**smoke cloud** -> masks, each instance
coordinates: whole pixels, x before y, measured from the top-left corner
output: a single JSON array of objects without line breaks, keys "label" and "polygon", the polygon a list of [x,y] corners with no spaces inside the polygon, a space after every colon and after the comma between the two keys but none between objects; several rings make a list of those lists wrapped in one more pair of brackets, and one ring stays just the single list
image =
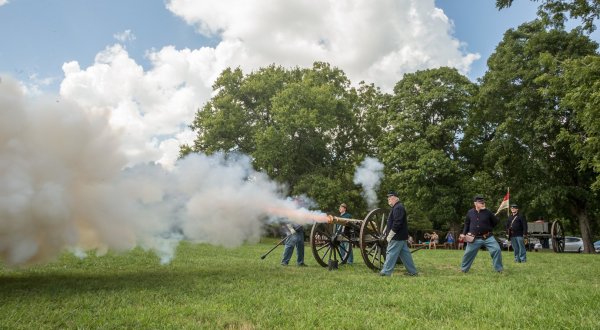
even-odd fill
[{"label": "smoke cloud", "polygon": [[284,189],[268,179],[266,175],[253,171],[250,159],[243,155],[232,156],[195,154],[177,162],[170,171],[154,163],[126,167],[128,163],[119,144],[122,139],[109,125],[105,116],[84,111],[77,105],[49,98],[31,99],[25,97],[19,84],[9,78],[0,81],[0,260],[10,266],[20,266],[49,261],[67,248],[82,257],[85,251],[95,250],[100,255],[108,250],[123,251],[138,246],[155,251],[164,264],[171,260],[178,242],[184,239],[199,242],[235,247],[247,241],[259,241],[264,223],[269,216],[284,217],[298,223],[327,220],[324,214],[307,210],[294,201],[282,197]]},{"label": "smoke cloud", "polygon": [[376,191],[379,187],[383,172],[384,165],[375,158],[370,157],[366,157],[356,170],[353,182],[356,184],[361,185],[363,189],[362,194],[371,210],[377,206],[377,195]]}]

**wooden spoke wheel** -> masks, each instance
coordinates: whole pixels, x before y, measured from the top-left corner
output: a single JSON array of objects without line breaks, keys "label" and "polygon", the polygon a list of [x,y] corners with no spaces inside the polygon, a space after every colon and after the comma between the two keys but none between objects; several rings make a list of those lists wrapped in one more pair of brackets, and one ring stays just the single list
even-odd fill
[{"label": "wooden spoke wheel", "polygon": [[343,232],[339,234],[334,234],[336,224],[322,223],[314,223],[311,231],[310,238],[311,250],[316,261],[323,267],[328,267],[330,259],[331,260],[337,261],[342,264],[346,263],[349,257],[352,247],[350,240]]},{"label": "wooden spoke wheel", "polygon": [[382,269],[385,261],[387,242],[384,235],[387,222],[387,213],[382,209],[373,209],[366,217],[361,226],[359,240],[361,252],[364,262],[368,267],[374,271],[378,271]]},{"label": "wooden spoke wheel", "polygon": [[560,253],[564,252],[565,242],[563,230],[562,226],[560,222],[560,221],[557,220],[552,223],[551,229],[551,233],[552,245],[554,252],[559,253]]}]

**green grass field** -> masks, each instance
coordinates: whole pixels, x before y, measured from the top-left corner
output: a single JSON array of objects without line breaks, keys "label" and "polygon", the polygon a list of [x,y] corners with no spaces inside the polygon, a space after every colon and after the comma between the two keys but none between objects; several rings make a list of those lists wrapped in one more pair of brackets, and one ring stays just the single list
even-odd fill
[{"label": "green grass field", "polygon": [[416,328],[589,329],[600,329],[600,255],[556,254],[548,252],[528,253],[529,263],[513,264],[510,252],[504,252],[505,273],[493,273],[489,253],[481,250],[470,273],[462,275],[458,268],[463,251],[427,250],[416,251],[413,256],[420,273],[419,277],[402,276],[404,269],[397,268],[393,277],[379,277],[362,264],[361,256],[356,255],[357,264],[330,271],[317,265],[307,244],[306,260],[309,267],[280,266],[281,246],[264,260],[258,258],[273,246],[275,239],[260,244],[243,246],[232,250],[209,245],[184,243],[179,246],[176,257],[170,265],[160,265],[158,256],[139,249],[126,253],[79,259],[70,254],[64,254],[56,261],[47,265],[19,270],[0,268],[0,329],[69,329],[74,328],[91,329],[185,329],[208,328],[243,329],[366,329]]}]

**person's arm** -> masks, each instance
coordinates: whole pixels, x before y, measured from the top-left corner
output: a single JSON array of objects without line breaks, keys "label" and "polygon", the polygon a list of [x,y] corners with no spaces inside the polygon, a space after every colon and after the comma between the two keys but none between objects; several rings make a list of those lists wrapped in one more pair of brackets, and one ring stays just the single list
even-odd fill
[{"label": "person's arm", "polygon": [[468,233],[470,226],[470,218],[468,212],[466,218],[465,216],[465,221],[463,230],[461,234],[462,235],[466,235]]},{"label": "person's arm", "polygon": [[497,218],[496,215],[495,215],[490,211],[489,213],[491,217],[490,222],[491,220],[492,229],[496,227],[499,222],[498,216]]},{"label": "person's arm", "polygon": [[397,233],[401,230],[405,216],[405,211],[403,207],[397,207],[399,208],[395,208],[395,210],[393,220],[393,228],[392,230],[396,233]]}]

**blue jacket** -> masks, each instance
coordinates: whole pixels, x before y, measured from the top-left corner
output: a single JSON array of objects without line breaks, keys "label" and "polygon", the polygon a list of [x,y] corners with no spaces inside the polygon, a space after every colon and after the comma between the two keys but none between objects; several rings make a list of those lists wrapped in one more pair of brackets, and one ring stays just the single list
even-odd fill
[{"label": "blue jacket", "polygon": [[480,210],[479,212],[474,208],[469,210],[466,216],[465,222],[463,230],[463,234],[471,233],[476,236],[480,236],[484,234],[488,234],[492,232],[493,228],[498,224],[499,220],[492,212],[487,209]]},{"label": "blue jacket", "polygon": [[527,223],[524,217],[518,212],[514,217],[512,214],[508,217],[506,229],[510,237],[523,237],[527,232]]},{"label": "blue jacket", "polygon": [[409,235],[408,234],[407,214],[403,204],[398,201],[392,208],[387,221],[387,228],[386,237],[390,229],[396,233],[392,238],[392,240],[407,240]]}]

